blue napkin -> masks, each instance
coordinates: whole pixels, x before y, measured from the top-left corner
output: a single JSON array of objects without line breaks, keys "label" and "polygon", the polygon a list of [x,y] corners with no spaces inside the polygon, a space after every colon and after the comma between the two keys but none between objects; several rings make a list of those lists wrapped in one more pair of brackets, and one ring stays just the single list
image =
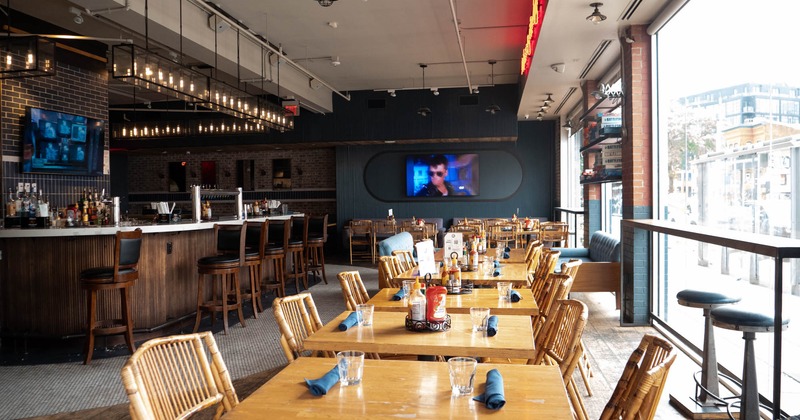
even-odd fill
[{"label": "blue napkin", "polygon": [[501,269],[500,267],[496,267],[492,275],[494,277],[500,276],[501,274]]},{"label": "blue napkin", "polygon": [[[316,396],[325,395],[329,389],[333,387],[340,379],[338,366],[334,366],[330,371],[320,378],[311,380],[305,379],[311,393]],[[488,380],[487,382],[487,390],[488,388]]]},{"label": "blue napkin", "polygon": [[492,315],[488,318],[487,325],[487,336],[491,337],[496,335],[497,333],[498,320],[497,316],[493,315]]},{"label": "blue napkin", "polygon": [[511,289],[510,292],[510,300],[513,302],[517,302],[523,299],[520,293],[515,290]]},{"label": "blue napkin", "polygon": [[501,265],[499,260],[494,260],[494,266],[495,268],[499,268],[500,266]]},{"label": "blue napkin", "polygon": [[[503,259],[509,259],[510,257],[510,251],[504,251],[503,255]],[[508,249],[507,247],[506,249]]]},{"label": "blue napkin", "polygon": [[502,408],[506,402],[504,396],[504,385],[502,376],[497,369],[492,369],[487,372],[487,376],[484,394],[473,397],[473,400],[485,403],[487,408],[496,410]]},{"label": "blue napkin", "polygon": [[345,331],[349,328],[354,326],[358,324],[358,321],[356,312],[351,312],[339,325],[338,327],[340,331]]},{"label": "blue napkin", "polygon": [[505,254],[506,253],[509,253],[511,250],[512,249],[508,246],[507,245],[504,249]]},{"label": "blue napkin", "polygon": [[391,300],[395,301],[399,301],[403,299],[406,295],[405,290],[404,288],[400,288],[399,291],[392,296]]}]

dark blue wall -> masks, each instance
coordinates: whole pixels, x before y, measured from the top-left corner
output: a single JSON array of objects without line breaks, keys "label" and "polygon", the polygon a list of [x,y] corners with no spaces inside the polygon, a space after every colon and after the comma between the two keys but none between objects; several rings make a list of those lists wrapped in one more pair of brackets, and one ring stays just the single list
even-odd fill
[{"label": "dark blue wall", "polygon": [[[518,124],[519,139],[515,142],[489,142],[337,147],[337,222],[341,226],[352,218],[378,218],[386,216],[389,208],[393,209],[394,215],[399,218],[412,217],[442,217],[447,225],[453,217],[509,217],[519,209],[519,215],[549,217],[554,206],[555,170],[553,159],[555,143],[556,123],[545,121],[541,122],[523,122]],[[481,196],[475,197],[427,199],[409,198],[404,197],[405,164],[404,156],[409,153],[424,153],[428,152],[471,153],[480,153]],[[381,162],[380,172],[371,166],[375,159]],[[503,190],[504,194],[493,194],[492,189]]]}]

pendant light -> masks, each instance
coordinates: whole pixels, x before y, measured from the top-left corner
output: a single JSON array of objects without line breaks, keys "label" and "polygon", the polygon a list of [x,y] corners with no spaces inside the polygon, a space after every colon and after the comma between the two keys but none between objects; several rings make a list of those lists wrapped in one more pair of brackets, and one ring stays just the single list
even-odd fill
[{"label": "pendant light", "polygon": [[[423,117],[426,117],[432,113],[431,109],[428,107],[423,105],[417,110],[417,114],[418,114]],[[425,69],[427,68],[427,64],[419,64],[419,65],[422,70],[422,89],[425,90]]]},{"label": "pendant light", "polygon": [[[493,100],[492,104],[487,107],[486,112],[487,112],[493,115],[501,111],[501,109]],[[492,95],[494,99],[494,87],[495,89],[494,81],[494,66],[497,61],[495,60],[489,60],[488,62],[491,66],[491,83],[493,90]]]}]

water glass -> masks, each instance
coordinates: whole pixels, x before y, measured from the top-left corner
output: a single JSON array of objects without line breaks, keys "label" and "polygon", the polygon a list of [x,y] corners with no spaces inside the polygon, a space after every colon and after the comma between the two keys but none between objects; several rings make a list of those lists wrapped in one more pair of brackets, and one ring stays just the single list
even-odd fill
[{"label": "water glass", "polygon": [[480,307],[471,307],[470,310],[470,315],[472,323],[472,332],[482,332],[487,330],[487,324],[490,313],[490,308]]},{"label": "water glass", "polygon": [[403,280],[402,283],[402,287],[405,292],[406,299],[407,298],[409,298],[413,289],[413,285],[415,284],[415,280]]},{"label": "water glass", "polygon": [[510,296],[511,284],[511,282],[499,282],[497,283],[498,295],[501,300],[509,300]]},{"label": "water glass", "polygon": [[341,351],[336,354],[338,370],[339,372],[341,386],[357,385],[361,382],[363,374],[364,359],[365,353],[361,351]]},{"label": "water glass", "polygon": [[466,357],[453,357],[448,360],[449,374],[452,394],[458,396],[471,394],[473,391],[474,381],[477,365],[477,359]]},{"label": "water glass", "polygon": [[370,304],[358,304],[356,307],[356,314],[359,326],[371,326],[373,322],[374,305]]}]

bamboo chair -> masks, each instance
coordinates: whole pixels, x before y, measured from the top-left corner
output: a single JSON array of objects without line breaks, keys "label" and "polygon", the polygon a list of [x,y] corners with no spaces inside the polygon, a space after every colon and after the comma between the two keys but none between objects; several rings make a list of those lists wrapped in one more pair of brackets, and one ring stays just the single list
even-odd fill
[{"label": "bamboo chair", "polygon": [[547,319],[555,312],[555,302],[567,299],[573,283],[573,278],[567,275],[552,273],[546,278],[544,286],[539,297],[535,297],[540,313],[532,318],[532,327],[534,338],[542,331]]},{"label": "bamboo chair", "polygon": [[228,412],[239,403],[231,378],[211,332],[198,333],[158,338],[147,341],[130,357],[121,370],[122,381],[130,401],[129,410],[132,419],[166,419],[187,418],[205,409],[216,406],[215,419],[219,419],[224,412]]},{"label": "bamboo chair", "polygon": [[351,266],[352,264],[354,256],[369,258],[374,265],[375,261],[373,228],[371,220],[351,220],[349,226],[349,237],[350,259]]},{"label": "bamboo chair", "polygon": [[532,276],[530,281],[533,295],[535,299],[541,292],[541,288],[544,287],[544,283],[548,275],[554,272],[557,263],[560,256],[560,252],[545,248],[543,249],[536,269]]},{"label": "bamboo chair", "polygon": [[520,235],[520,226],[518,222],[500,221],[487,228],[489,235],[489,240],[493,245],[495,247],[499,247],[501,243],[504,243],[511,248],[512,242],[514,249],[518,247]]},{"label": "bamboo chair", "polygon": [[585,304],[577,300],[560,300],[555,303],[555,313],[549,316],[543,331],[535,339],[535,350],[534,358],[528,363],[535,364],[558,365],[561,372],[563,381],[572,406],[574,417],[579,420],[588,420],[588,414],[582,399],[573,380],[573,374],[581,356],[579,343],[588,318],[588,310]]},{"label": "bamboo chair", "polygon": [[601,420],[619,419],[632,420],[650,420],[654,418],[667,377],[669,370],[675,359],[676,355],[671,344],[665,340],[647,333],[642,339],[639,345],[632,353],[612,395],[600,416]]},{"label": "bamboo chair", "polygon": [[380,241],[397,233],[397,226],[395,220],[380,220],[373,222],[373,229],[372,231],[373,237],[372,241],[373,245],[373,255],[379,255],[378,245]]},{"label": "bamboo chair", "polygon": [[[309,354],[303,345],[305,339],[323,326],[312,297],[310,293],[306,292],[275,299],[272,306],[275,318],[281,333],[280,344],[289,363],[301,356]],[[310,353],[311,356],[318,356],[333,357],[331,352],[315,351]]]},{"label": "bamboo chair", "polygon": [[450,231],[451,232],[461,233],[465,240],[469,239],[470,237],[479,235],[482,230],[479,225],[457,225],[455,226],[451,226]]},{"label": "bamboo chair", "polygon": [[412,235],[415,244],[428,239],[427,231],[424,225],[422,226],[404,222],[400,229],[403,231],[407,232]]},{"label": "bamboo chair", "polygon": [[[579,362],[578,367],[580,374],[588,395],[593,397],[593,392],[589,383],[589,378],[594,376],[585,348],[583,341],[581,340],[580,344],[581,348],[582,356]],[[576,277],[582,261],[577,259],[571,259],[567,262],[562,264],[560,273],[570,275],[573,279]]]},{"label": "bamboo chair", "polygon": [[356,311],[356,305],[365,303],[369,300],[369,296],[358,271],[345,271],[339,273],[337,277],[340,283],[347,310],[352,311]]},{"label": "bamboo chair", "polygon": [[566,222],[543,222],[540,224],[539,235],[539,239],[546,244],[548,242],[553,244],[553,246],[561,246],[568,247],[568,237],[569,233],[568,229],[569,227]]},{"label": "bamboo chair", "polygon": [[534,241],[529,244],[526,250],[526,254],[525,259],[527,266],[527,270],[532,276],[536,271],[539,264],[544,247],[542,243],[537,241]]},{"label": "bamboo chair", "polygon": [[407,271],[418,265],[416,261],[413,256],[413,250],[393,250],[392,255],[397,257],[400,267],[403,271]]},{"label": "bamboo chair", "polygon": [[426,222],[424,225],[425,235],[427,239],[432,239],[434,243],[434,247],[438,247],[438,227],[436,223],[432,223]]},{"label": "bamboo chair", "polygon": [[402,271],[398,257],[394,256],[380,256],[378,263],[378,268],[379,288],[398,288],[403,286],[400,283],[394,280]]}]

